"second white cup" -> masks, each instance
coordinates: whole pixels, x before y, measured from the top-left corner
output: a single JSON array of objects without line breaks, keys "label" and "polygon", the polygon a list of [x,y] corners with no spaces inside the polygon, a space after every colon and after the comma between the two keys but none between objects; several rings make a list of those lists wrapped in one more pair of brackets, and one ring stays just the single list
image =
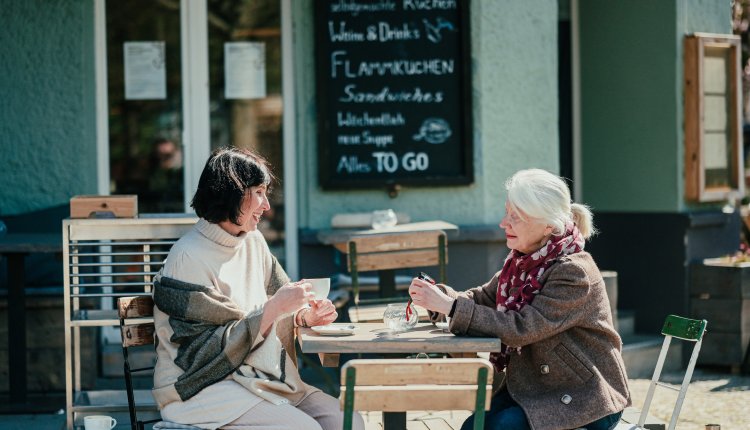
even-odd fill
[{"label": "second white cup", "polygon": [[104,415],[93,415],[84,417],[84,424],[85,430],[110,430],[116,426],[117,422],[114,418]]},{"label": "second white cup", "polygon": [[313,278],[309,279],[304,279],[312,285],[312,290],[315,295],[315,300],[322,300],[327,298],[330,291],[330,278]]}]

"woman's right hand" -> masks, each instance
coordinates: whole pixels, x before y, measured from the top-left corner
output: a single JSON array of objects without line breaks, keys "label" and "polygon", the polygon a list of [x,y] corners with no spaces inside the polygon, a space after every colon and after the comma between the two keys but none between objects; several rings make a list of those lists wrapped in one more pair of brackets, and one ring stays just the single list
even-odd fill
[{"label": "woman's right hand", "polygon": [[438,312],[446,315],[450,312],[454,299],[449,296],[441,290],[439,286],[428,282],[417,277],[413,278],[409,288],[409,294],[414,304],[421,306],[429,311]]},{"label": "woman's right hand", "polygon": [[266,306],[271,305],[275,308],[276,315],[292,313],[307,305],[307,304],[316,297],[312,291],[312,286],[309,282],[300,281],[298,282],[291,282],[286,284],[277,290],[275,294],[270,298]]}]

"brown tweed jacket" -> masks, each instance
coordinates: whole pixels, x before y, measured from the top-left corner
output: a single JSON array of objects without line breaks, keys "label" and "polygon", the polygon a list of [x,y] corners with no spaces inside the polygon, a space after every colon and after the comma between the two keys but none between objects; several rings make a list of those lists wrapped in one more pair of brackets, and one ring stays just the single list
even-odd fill
[{"label": "brown tweed jacket", "polygon": [[547,269],[540,280],[544,287],[534,300],[517,312],[498,312],[495,308],[499,271],[487,284],[464,292],[457,292],[447,287],[446,292],[457,299],[456,308],[450,326],[452,333],[498,337],[509,346],[522,347],[521,355],[512,354],[503,380],[502,375],[496,375],[496,379],[506,386],[510,395],[524,410],[532,429],[536,430],[577,428],[610,414],[618,412],[631,404],[625,368],[621,355],[622,341],[613,326],[611,312],[602,277],[590,254],[582,252],[573,255],[562,257]]}]

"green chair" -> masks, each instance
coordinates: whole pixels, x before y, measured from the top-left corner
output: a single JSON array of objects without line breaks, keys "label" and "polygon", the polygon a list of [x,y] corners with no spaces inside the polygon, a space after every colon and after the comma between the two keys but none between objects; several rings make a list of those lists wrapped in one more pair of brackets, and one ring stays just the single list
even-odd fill
[{"label": "green chair", "polygon": [[[702,343],[703,336],[706,331],[707,321],[689,319],[673,315],[669,315],[666,319],[661,332],[665,337],[637,425],[621,422],[616,426],[614,430],[634,430],[645,429],[645,423],[654,393],[656,385],[673,390],[679,391],[667,430],[674,430],[690,382]],[[688,341],[694,343],[693,350],[681,386],[677,388],[659,381],[663,367],[672,338]]]},{"label": "green chair", "polygon": [[387,413],[414,411],[433,411],[464,410],[475,411],[474,430],[483,429],[485,410],[489,410],[492,390],[492,366],[488,360],[477,358],[457,358],[455,359],[373,359],[351,360],[345,364],[341,371],[342,385],[340,399],[344,414],[344,430],[351,430],[352,426],[353,411],[380,411]]}]

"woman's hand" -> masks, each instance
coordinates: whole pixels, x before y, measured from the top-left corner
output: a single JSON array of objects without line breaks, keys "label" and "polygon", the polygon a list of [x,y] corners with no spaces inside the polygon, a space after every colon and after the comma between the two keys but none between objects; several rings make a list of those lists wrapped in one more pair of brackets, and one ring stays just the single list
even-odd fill
[{"label": "woman's hand", "polygon": [[314,299],[314,295],[311,284],[301,281],[297,282],[290,282],[279,288],[266,304],[266,313],[270,310],[274,319],[280,315],[285,314],[292,313],[306,306],[310,301]]},{"label": "woman's hand", "polygon": [[413,278],[409,288],[409,294],[414,304],[421,306],[431,311],[446,314],[450,312],[454,299],[442,292],[437,286],[416,277]]},{"label": "woman's hand", "polygon": [[327,299],[321,300],[312,300],[310,309],[299,311],[304,313],[304,322],[309,326],[321,326],[329,324],[335,321],[338,315],[336,311],[335,307],[331,301]]}]

